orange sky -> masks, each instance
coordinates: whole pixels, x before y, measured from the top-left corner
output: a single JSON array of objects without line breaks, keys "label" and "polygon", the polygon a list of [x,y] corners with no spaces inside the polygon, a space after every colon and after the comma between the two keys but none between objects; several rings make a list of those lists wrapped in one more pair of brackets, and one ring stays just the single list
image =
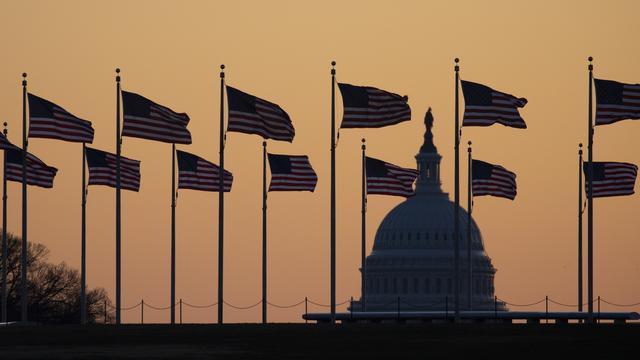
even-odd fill
[{"label": "orange sky", "polygon": [[[271,193],[269,200],[270,302],[289,305],[307,297],[321,303],[329,302],[329,168],[330,60],[337,60],[337,81],[375,86],[409,96],[414,120],[384,129],[342,131],[337,153],[338,219],[337,228],[338,302],[359,294],[360,208],[360,138],[366,136],[370,155],[404,166],[415,166],[414,157],[422,141],[424,112],[431,105],[435,116],[435,142],[442,156],[442,187],[453,196],[453,57],[461,58],[461,78],[482,83],[530,100],[521,113],[530,128],[523,130],[502,127],[464,128],[462,142],[473,141],[475,157],[505,166],[518,174],[518,198],[513,202],[497,198],[476,198],[474,213],[484,235],[486,249],[496,268],[496,293],[500,298],[521,303],[536,301],[547,295],[560,302],[576,303],[577,144],[587,136],[587,56],[595,56],[595,77],[640,83],[640,51],[633,41],[640,30],[637,19],[640,3],[633,1],[485,2],[455,1],[324,1],[320,3],[293,1],[104,1],[4,1],[0,6],[1,63],[0,70],[0,120],[9,122],[9,138],[19,145],[21,137],[21,72],[28,72],[29,91],[58,103],[76,115],[92,121],[96,132],[94,147],[115,151],[115,67],[122,68],[123,87],[191,116],[192,145],[177,147],[218,163],[219,64],[226,64],[228,84],[280,104],[290,115],[297,131],[293,144],[269,141],[270,152],[308,155],[320,178],[315,193]],[[143,161],[141,192],[123,192],[123,306],[144,301],[158,307],[169,303],[170,144],[124,137],[122,155]],[[252,305],[260,299],[261,187],[261,138],[230,132],[227,137],[226,164],[235,177],[232,193],[226,197],[225,272],[225,299],[236,305]],[[80,267],[81,144],[32,138],[29,150],[59,170],[54,189],[29,188],[29,240],[48,245],[52,259]],[[640,272],[637,211],[638,196],[595,200],[595,293],[613,302],[640,302]],[[177,208],[177,296],[193,304],[211,304],[216,297],[217,261],[217,194],[184,190],[179,193]],[[114,189],[91,186],[88,197],[88,286],[103,286],[114,295]],[[640,163],[640,123],[627,121],[595,129],[595,160]],[[402,198],[370,196],[368,210],[368,247],[382,218]],[[20,234],[20,184],[9,183],[9,231]],[[226,310],[225,321],[259,322],[260,307],[248,311]],[[205,310],[185,309],[184,322],[214,322],[216,308]],[[270,309],[271,321],[299,321],[302,310]],[[144,321],[167,322],[170,313],[147,310]],[[139,322],[138,311],[122,313],[124,322]],[[466,160],[462,161],[461,179],[466,179]],[[460,201],[466,205],[466,190]]]}]

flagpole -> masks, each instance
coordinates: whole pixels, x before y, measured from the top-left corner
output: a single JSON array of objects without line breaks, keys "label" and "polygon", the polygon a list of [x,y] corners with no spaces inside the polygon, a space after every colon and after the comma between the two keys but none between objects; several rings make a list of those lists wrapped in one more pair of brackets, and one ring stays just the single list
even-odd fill
[{"label": "flagpole", "polygon": [[116,95],[117,101],[116,118],[116,310],[116,323],[118,326],[121,322],[121,168],[120,170],[121,152],[120,123],[120,84],[121,78],[119,74],[121,69],[116,68]]},{"label": "flagpole", "polygon": [[361,311],[366,311],[366,237],[366,206],[367,202],[366,181],[366,140],[364,137],[362,140],[362,191],[361,216],[362,216],[361,241]]},{"label": "flagpole", "polygon": [[87,320],[86,297],[86,165],[85,161],[86,155],[86,144],[84,141],[82,144],[82,186],[81,209],[81,295],[81,324],[86,324]]},{"label": "flagpole", "polygon": [[224,63],[220,67],[220,117],[219,146],[220,150],[219,155],[220,170],[219,179],[219,222],[218,245],[218,320],[218,324],[223,324],[223,261],[224,239],[224,164],[224,142],[225,138],[224,129],[224,90],[225,82]]},{"label": "flagpole", "polygon": [[331,323],[335,325],[336,317],[336,230],[335,205],[336,201],[335,176],[335,78],[336,70],[335,68],[336,62],[332,60],[331,77],[331,173],[330,210],[330,284],[330,301]]},{"label": "flagpole", "polygon": [[[8,267],[7,259],[8,255],[7,232],[7,192],[6,163],[7,156],[6,155],[6,151],[3,151],[3,155],[4,159],[3,164],[3,198],[2,196],[3,203],[2,232],[2,322],[6,324],[7,320],[7,265]],[[3,132],[6,139],[8,134],[7,126],[7,122],[4,122],[4,127]]]},{"label": "flagpole", "polygon": [[22,83],[23,91],[23,122],[22,171],[22,240],[21,263],[21,322],[28,322],[28,306],[27,265],[28,248],[27,235],[27,180],[26,158],[28,142],[27,139],[27,119],[26,114],[27,82],[26,78],[28,74],[22,73],[23,79]]},{"label": "flagpole", "polygon": [[[588,317],[589,323],[593,323],[593,195],[593,181],[588,181],[588,194],[587,198],[588,204],[588,278]],[[589,173],[593,180],[593,137],[594,133],[593,124],[593,116],[592,112],[593,104],[592,100],[593,86],[593,56],[588,58],[589,63],[588,67],[589,73],[589,98],[588,121],[588,165]]]},{"label": "flagpole", "polygon": [[472,218],[473,201],[472,192],[472,149],[471,147],[472,143],[470,140],[468,143],[469,147],[468,148],[468,208],[467,213],[468,217],[467,222],[467,253],[468,275],[468,310],[471,311],[472,309],[473,272],[472,255],[472,234],[471,230]]},{"label": "flagpole", "polygon": [[578,311],[581,312],[583,311],[583,268],[582,262],[583,262],[582,256],[583,252],[582,243],[582,231],[583,225],[582,221],[583,205],[582,195],[583,169],[583,161],[582,156],[583,152],[582,147],[582,142],[579,145],[579,170],[578,205],[578,288]]},{"label": "flagpole", "polygon": [[175,221],[176,201],[175,178],[175,151],[176,153],[175,143],[172,143],[171,158],[172,156],[171,189],[171,261],[171,278],[170,301],[170,320],[171,324],[175,324],[175,286],[176,278],[175,273],[176,261],[176,228]]},{"label": "flagpole", "polygon": [[454,197],[455,201],[454,208],[454,275],[454,298],[455,322],[459,322],[460,318],[459,306],[460,298],[459,269],[460,271],[459,257],[460,253],[459,232],[459,166],[459,143],[460,139],[459,122],[459,59],[455,58],[455,113],[455,124],[454,128],[455,134],[454,148],[455,152],[455,158],[454,185],[455,193]]},{"label": "flagpole", "polygon": [[262,323],[267,324],[267,201],[266,178],[266,162],[267,152],[266,150],[267,142],[263,140],[263,163],[262,186],[263,195],[262,196],[263,203],[262,208]]}]

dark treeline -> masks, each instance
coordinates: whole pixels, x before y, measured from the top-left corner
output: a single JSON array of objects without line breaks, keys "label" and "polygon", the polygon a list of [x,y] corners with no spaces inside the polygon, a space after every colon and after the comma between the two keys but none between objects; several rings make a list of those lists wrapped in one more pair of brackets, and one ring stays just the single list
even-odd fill
[{"label": "dark treeline", "polygon": [[[80,288],[81,284],[79,271],[70,267],[65,263],[55,264],[48,262],[49,252],[47,247],[41,244],[30,242],[28,246],[28,311],[30,321],[41,323],[80,323]],[[20,272],[21,238],[12,234],[8,234],[8,263],[7,286],[8,291],[7,308],[8,321],[19,321],[21,313],[20,300]],[[105,288],[87,289],[87,322],[92,323],[103,323],[105,319],[105,301],[107,306],[106,321],[111,322],[113,314],[111,302]],[[0,275],[0,286],[2,280]]]}]

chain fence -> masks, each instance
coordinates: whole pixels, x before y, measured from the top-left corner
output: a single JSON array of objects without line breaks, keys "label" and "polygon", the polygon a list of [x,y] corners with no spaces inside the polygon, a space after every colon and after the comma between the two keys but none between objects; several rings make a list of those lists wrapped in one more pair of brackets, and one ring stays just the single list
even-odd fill
[{"label": "chain fence", "polygon": [[[581,311],[580,304],[570,304],[546,297],[527,303],[519,303],[500,298],[494,296],[494,311],[497,315],[501,308],[500,304],[510,307],[516,307],[520,312],[529,308],[533,311],[544,303],[547,323],[552,306],[560,307],[563,312],[573,308],[577,311]],[[443,311],[444,317],[448,319],[449,313],[453,310],[450,297],[446,296],[440,300],[426,304],[425,303],[413,304],[405,298],[400,297],[385,304],[377,304],[377,307],[386,308],[394,308],[399,317],[402,312],[420,311],[425,308],[440,309],[434,311]],[[306,297],[298,302],[287,304],[279,304],[267,301],[267,307],[283,310],[289,310],[304,306],[303,311],[299,315],[307,315],[309,311],[309,305],[325,309],[331,308],[331,304],[318,303]],[[144,312],[146,308],[155,311],[164,311],[171,310],[172,305],[164,306],[155,306],[142,300],[132,306],[119,308],[123,312],[139,309],[140,313],[140,323],[144,325]],[[640,302],[625,304],[611,301],[598,296],[592,303],[598,307],[594,312],[600,319],[601,307],[602,303],[615,308],[627,308],[640,307]],[[192,304],[181,299],[172,306],[179,311],[179,323],[182,324],[184,308],[201,309],[213,308],[218,306],[217,302],[209,304]],[[262,305],[263,301],[259,300],[255,303],[248,305],[239,305],[224,301],[224,305],[239,311],[251,310]],[[347,311],[352,314],[359,312],[358,306],[354,306],[354,297],[335,304],[336,308],[349,304]],[[116,310],[116,307],[104,301],[104,324],[108,323],[107,310]],[[586,302],[582,304],[582,309],[590,304]],[[465,305],[460,310],[466,311]]]}]

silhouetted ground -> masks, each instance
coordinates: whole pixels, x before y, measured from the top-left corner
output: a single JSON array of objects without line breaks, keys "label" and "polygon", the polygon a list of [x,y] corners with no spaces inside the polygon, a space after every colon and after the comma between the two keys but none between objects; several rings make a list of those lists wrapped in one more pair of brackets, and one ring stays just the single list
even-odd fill
[{"label": "silhouetted ground", "polygon": [[575,325],[547,325],[447,324],[352,324],[332,326],[309,324],[273,324],[267,325],[242,324],[238,325],[144,325],[106,326],[36,326],[24,327],[12,326],[0,329],[0,359],[76,359],[87,358],[110,359],[195,359],[206,358],[229,359],[278,359],[381,358],[396,359],[417,358],[424,359],[439,356],[470,355],[476,358],[498,357],[525,358],[533,356],[586,355],[610,358],[634,357],[640,338],[640,324],[583,326]]}]

